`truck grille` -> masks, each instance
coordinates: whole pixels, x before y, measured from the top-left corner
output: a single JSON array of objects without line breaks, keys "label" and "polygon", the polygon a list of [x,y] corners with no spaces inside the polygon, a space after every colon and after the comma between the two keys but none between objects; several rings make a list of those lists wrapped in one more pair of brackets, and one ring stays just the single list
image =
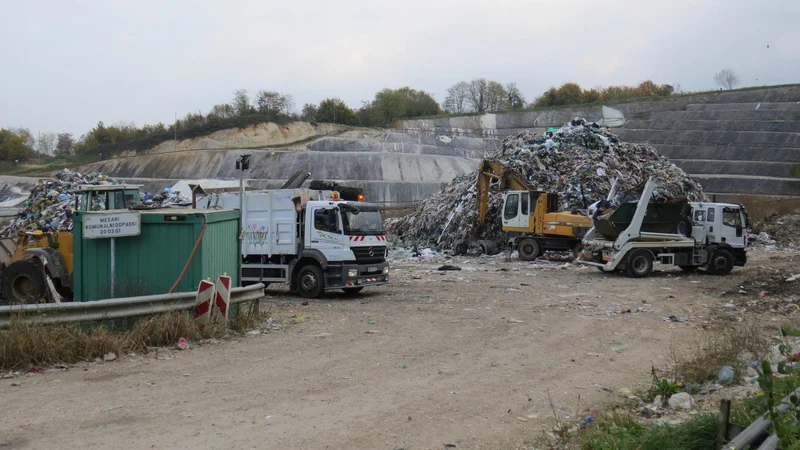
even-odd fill
[{"label": "truck grille", "polygon": [[370,263],[383,262],[385,258],[385,246],[373,246],[369,247],[352,247],[351,249],[355,256],[357,262],[362,263]]}]

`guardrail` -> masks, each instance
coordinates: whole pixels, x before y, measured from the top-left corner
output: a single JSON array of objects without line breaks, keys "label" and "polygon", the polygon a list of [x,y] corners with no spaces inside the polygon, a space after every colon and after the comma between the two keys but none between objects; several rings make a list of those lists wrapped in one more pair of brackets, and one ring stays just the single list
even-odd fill
[{"label": "guardrail", "polygon": [[[769,433],[774,422],[765,416],[760,417],[749,426],[743,430],[727,444],[723,446],[723,450],[741,450],[747,448],[762,450],[773,450],[777,449],[779,442],[777,436]],[[784,412],[788,410],[792,404],[789,398],[793,395],[800,395],[800,388],[791,394],[785,397],[776,408],[780,412]],[[721,426],[727,426],[727,424],[721,424]],[[725,421],[727,423],[727,416]]]},{"label": "guardrail", "polygon": [[[45,324],[57,324],[108,320],[194,309],[196,301],[196,292],[178,293],[122,298],[93,301],[0,306],[0,328],[9,328],[12,319],[21,320],[26,323]],[[263,295],[264,285],[260,283],[250,286],[231,289],[231,296],[230,303],[235,304],[259,300]]]}]

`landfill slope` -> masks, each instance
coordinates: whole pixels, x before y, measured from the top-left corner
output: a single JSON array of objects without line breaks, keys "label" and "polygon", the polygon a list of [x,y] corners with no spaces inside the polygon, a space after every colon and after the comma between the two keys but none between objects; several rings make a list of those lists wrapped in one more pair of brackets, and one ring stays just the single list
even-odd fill
[{"label": "landfill slope", "polygon": [[550,126],[557,126],[577,116],[593,120],[609,119],[605,114],[611,109],[618,115],[615,132],[624,141],[650,144],[702,184],[708,193],[729,194],[800,196],[800,85],[793,85],[690,95],[678,95],[659,100],[636,101],[608,106],[580,106],[513,113],[484,114],[479,116],[403,120],[393,123],[394,128],[441,134],[446,132],[500,138],[516,134],[524,128],[542,130]]},{"label": "landfill slope", "polygon": [[[655,196],[661,200],[686,198],[693,201],[706,199],[702,187],[681,170],[658,153],[652,146],[622,142],[608,129],[576,119],[550,135],[525,131],[505,139],[500,151],[489,156],[528,181],[537,190],[559,194],[561,211],[584,209],[607,196],[613,181],[617,180],[617,201],[634,198],[650,177],[658,184]],[[449,249],[454,242],[474,235],[481,239],[504,241],[501,225],[502,191],[491,189],[485,226],[478,228],[476,202],[478,170],[454,180],[441,191],[419,205],[415,212],[401,219],[389,221],[389,229],[403,245],[433,245]]]}]

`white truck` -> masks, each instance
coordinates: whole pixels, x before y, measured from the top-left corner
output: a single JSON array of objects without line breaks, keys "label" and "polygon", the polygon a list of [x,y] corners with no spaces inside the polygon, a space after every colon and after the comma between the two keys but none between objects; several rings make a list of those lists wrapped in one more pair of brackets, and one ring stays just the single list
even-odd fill
[{"label": "white truck", "polygon": [[[679,220],[673,222],[674,232],[653,232],[643,231],[648,204],[658,217],[658,210],[650,201],[656,184],[651,179],[646,185],[628,225],[618,233],[616,239],[609,239],[607,232],[605,238],[598,229],[600,220],[593,218],[593,227],[583,238],[583,251],[577,261],[583,264],[594,266],[605,272],[626,271],[629,276],[637,278],[645,277],[651,273],[655,262],[670,266],[676,266],[689,273],[701,267],[711,274],[728,275],[735,266],[744,266],[747,260],[746,250],[748,217],[745,208],[739,204],[700,202],[684,204]],[[660,225],[670,227],[670,221],[663,221]],[[613,198],[613,188],[607,200]]]},{"label": "white truck", "polygon": [[317,298],[327,290],[341,289],[348,293],[359,293],[364,287],[386,284],[389,280],[389,267],[386,261],[387,243],[380,206],[359,201],[342,201],[337,191],[321,191],[299,188],[256,191],[235,192],[216,194],[197,200],[197,208],[241,209],[242,215],[241,245],[243,285],[258,283],[289,283],[292,290],[307,298]]}]

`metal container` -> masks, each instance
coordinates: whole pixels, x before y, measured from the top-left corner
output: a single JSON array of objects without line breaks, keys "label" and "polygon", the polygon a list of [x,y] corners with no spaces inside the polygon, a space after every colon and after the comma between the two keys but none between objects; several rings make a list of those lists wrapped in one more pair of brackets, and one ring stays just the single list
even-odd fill
[{"label": "metal container", "polygon": [[159,209],[141,212],[141,230],[139,235],[113,238],[115,279],[111,281],[111,266],[112,240],[108,238],[89,239],[84,237],[83,224],[85,216],[90,213],[74,213],[74,244],[75,248],[73,281],[74,289],[74,301],[89,301],[102,299],[167,293],[181,275],[194,249],[194,254],[174,292],[183,292],[196,290],[200,280],[210,278],[214,280],[220,275],[227,273],[232,279],[232,287],[240,286],[240,216],[238,211],[226,210]]},{"label": "metal container", "polygon": [[[672,203],[656,203],[652,202],[648,204],[646,214],[641,227],[641,232],[666,233],[673,233],[682,234],[686,231],[690,231],[690,222],[688,229],[682,227],[686,227],[687,214],[689,214],[688,203],[684,201]],[[594,227],[605,239],[614,240],[631,224],[637,206],[635,202],[621,204],[608,218],[594,220]]]}]

